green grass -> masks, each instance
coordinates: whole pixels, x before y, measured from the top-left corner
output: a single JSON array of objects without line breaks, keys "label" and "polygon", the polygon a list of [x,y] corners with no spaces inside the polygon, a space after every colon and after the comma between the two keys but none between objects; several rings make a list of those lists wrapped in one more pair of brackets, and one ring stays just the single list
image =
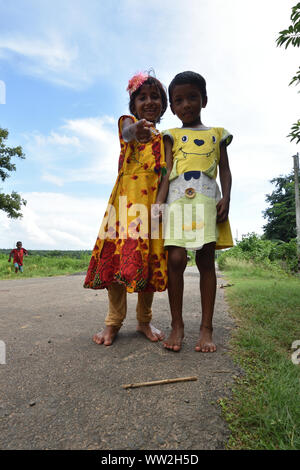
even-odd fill
[{"label": "green grass", "polygon": [[195,256],[196,252],[193,250],[188,250],[187,253],[189,257],[187,264],[187,266],[191,267],[196,265]]},{"label": "green grass", "polygon": [[9,279],[14,279],[36,277],[43,277],[63,275],[73,274],[73,273],[86,271],[89,263],[91,254],[88,252],[70,252],[70,255],[65,252],[61,254],[58,252],[53,253],[49,252],[45,252],[42,254],[31,254],[23,259],[24,272],[16,274],[13,262],[8,263],[8,253],[0,253],[0,280]]},{"label": "green grass", "polygon": [[227,267],[224,272],[225,278],[233,284],[225,293],[237,325],[231,341],[232,352],[234,359],[241,367],[246,374],[236,379],[232,397],[220,401],[224,416],[228,423],[232,433],[228,443],[228,449],[300,450],[300,365],[294,365],[291,359],[293,341],[300,340],[300,278],[285,274],[277,270],[267,270],[247,262],[232,259],[227,261]]}]

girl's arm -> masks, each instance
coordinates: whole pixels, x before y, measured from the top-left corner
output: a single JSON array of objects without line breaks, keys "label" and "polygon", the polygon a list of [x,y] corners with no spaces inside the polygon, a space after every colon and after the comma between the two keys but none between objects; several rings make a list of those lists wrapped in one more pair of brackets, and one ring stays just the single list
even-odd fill
[{"label": "girl's arm", "polygon": [[173,164],[173,155],[172,150],[173,144],[169,136],[164,136],[163,141],[164,139],[165,157],[165,158],[167,166],[167,173],[162,177],[156,199],[156,204],[162,204],[166,201],[168,193],[169,185],[169,177],[172,170]]},{"label": "girl's arm", "polygon": [[[150,127],[154,125],[144,119],[133,123],[133,119],[128,117],[123,120],[122,127],[122,137],[125,142],[130,142],[136,140],[142,143],[145,143],[151,140],[151,132]],[[123,165],[124,155],[125,154],[121,154],[118,164],[118,171],[119,173]]]},{"label": "girl's arm", "polygon": [[142,143],[146,143],[151,140],[151,132],[150,127],[153,127],[153,124],[145,119],[140,120],[134,123],[132,121],[130,118],[126,118],[123,123],[122,134],[123,139],[127,142],[134,140],[136,140]]},{"label": "girl's arm", "polygon": [[220,147],[220,160],[219,164],[220,180],[222,192],[222,199],[218,202],[217,206],[217,222],[219,223],[227,221],[229,211],[230,199],[231,188],[232,180],[230,168],[228,159],[226,143],[224,141]]}]

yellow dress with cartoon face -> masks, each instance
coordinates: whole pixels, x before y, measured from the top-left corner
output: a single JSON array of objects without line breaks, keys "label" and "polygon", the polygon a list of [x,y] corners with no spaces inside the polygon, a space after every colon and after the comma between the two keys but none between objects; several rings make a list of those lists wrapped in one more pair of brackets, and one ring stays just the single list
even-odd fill
[{"label": "yellow dress with cartoon face", "polygon": [[165,218],[164,234],[165,238],[164,246],[178,246],[193,250],[201,249],[203,245],[215,241],[217,249],[232,247],[233,243],[229,221],[217,224],[216,219],[217,215],[216,204],[222,197],[216,180],[220,155],[220,144],[224,142],[228,146],[233,138],[224,128],[213,127],[203,129],[175,128],[164,131],[163,134],[169,136],[173,143],[172,149],[173,155],[173,167],[169,178],[170,183],[167,201],[168,207],[168,212]]}]

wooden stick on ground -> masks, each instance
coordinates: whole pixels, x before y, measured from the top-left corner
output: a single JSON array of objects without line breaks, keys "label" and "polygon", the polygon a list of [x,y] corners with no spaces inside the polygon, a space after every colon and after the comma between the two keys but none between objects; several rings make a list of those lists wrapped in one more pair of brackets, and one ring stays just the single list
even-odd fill
[{"label": "wooden stick on ground", "polygon": [[197,377],[193,376],[189,377],[177,378],[171,379],[167,379],[154,381],[148,382],[134,383],[123,385],[122,384],[122,388],[126,389],[131,388],[135,388],[139,387],[156,385],[163,384],[167,384],[171,383],[189,381],[193,381],[197,380]]}]

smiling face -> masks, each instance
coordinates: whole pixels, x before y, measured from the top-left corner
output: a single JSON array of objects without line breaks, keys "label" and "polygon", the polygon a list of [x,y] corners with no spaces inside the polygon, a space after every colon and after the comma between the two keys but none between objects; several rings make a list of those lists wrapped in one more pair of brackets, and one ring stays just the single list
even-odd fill
[{"label": "smiling face", "polygon": [[158,89],[155,85],[150,85],[146,84],[141,86],[137,95],[134,100],[133,109],[135,115],[140,119],[145,119],[151,122],[156,123],[159,119],[161,115],[162,109],[162,101],[160,93]]},{"label": "smiling face", "polygon": [[207,98],[203,99],[201,93],[199,89],[196,85],[192,84],[183,84],[179,85],[175,85],[172,94],[171,109],[174,114],[182,121],[184,127],[194,127],[201,124],[201,109],[205,107],[207,103]]}]

